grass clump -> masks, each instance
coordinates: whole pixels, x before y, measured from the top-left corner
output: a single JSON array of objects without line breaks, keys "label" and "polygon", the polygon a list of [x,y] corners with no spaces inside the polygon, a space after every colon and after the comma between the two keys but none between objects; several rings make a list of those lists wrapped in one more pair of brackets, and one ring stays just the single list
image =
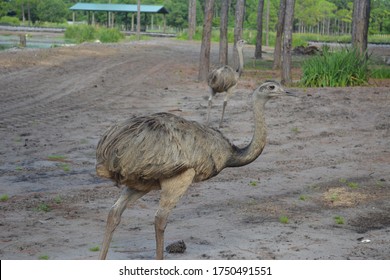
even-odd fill
[{"label": "grass clump", "polygon": [[51,209],[49,205],[45,203],[41,203],[37,206],[36,210],[39,211],[43,212],[47,212],[51,211]]},{"label": "grass clump", "polygon": [[96,246],[89,248],[89,251],[94,252],[96,252],[100,250],[100,247],[99,246]]},{"label": "grass clump", "polygon": [[50,155],[46,158],[48,158],[48,160],[55,161],[62,161],[66,160],[66,156],[60,155]]},{"label": "grass clump", "polygon": [[97,39],[101,41],[103,43],[110,43],[119,42],[122,38],[123,40],[124,36],[118,29],[102,28],[98,28],[96,31],[96,35]]},{"label": "grass clump", "polygon": [[345,48],[335,52],[331,52],[329,47],[324,47],[322,55],[318,55],[305,61],[302,66],[302,71],[303,75],[301,81],[302,85],[308,87],[337,87],[356,86],[365,84],[368,82],[369,74],[367,58],[365,53],[361,53],[355,48],[350,49]]},{"label": "grass clump", "polygon": [[334,219],[336,223],[337,224],[341,224],[339,225],[344,224],[344,218],[341,216],[335,216]]},{"label": "grass clump", "polygon": [[49,256],[47,255],[42,255],[37,258],[40,260],[49,260]]},{"label": "grass clump", "polygon": [[93,26],[87,25],[73,25],[68,27],[67,27],[64,35],[66,39],[68,39],[72,40],[77,43],[80,43],[88,41],[92,41],[95,39],[96,35],[96,30]]},{"label": "grass clump", "polygon": [[279,218],[279,222],[283,224],[287,224],[289,222],[289,218],[288,217],[283,215],[284,216],[280,216]]},{"label": "grass clump", "polygon": [[258,182],[253,180],[252,179],[249,183],[250,186],[255,187],[256,187]]},{"label": "grass clump", "polygon": [[10,197],[6,194],[4,194],[0,196],[0,201],[3,202],[7,201],[9,198]]},{"label": "grass clump", "polygon": [[90,25],[73,25],[66,28],[65,34],[65,38],[73,41],[79,43],[91,41],[98,40],[103,43],[114,43],[119,41],[125,37],[118,29],[101,27],[94,27]]}]

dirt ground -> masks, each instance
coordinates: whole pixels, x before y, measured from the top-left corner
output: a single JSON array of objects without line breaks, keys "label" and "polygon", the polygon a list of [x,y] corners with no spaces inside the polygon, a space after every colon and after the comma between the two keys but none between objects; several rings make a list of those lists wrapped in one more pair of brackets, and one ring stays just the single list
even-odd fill
[{"label": "dirt ground", "polygon": [[[121,192],[112,182],[96,177],[94,167],[96,145],[104,130],[114,123],[130,116],[166,111],[201,122],[206,120],[208,90],[206,84],[197,81],[200,42],[186,42],[173,39],[154,39],[147,41],[118,44],[91,44],[42,50],[9,50],[0,53],[0,217],[0,259],[97,259],[96,247],[101,245],[108,211]],[[165,246],[182,239],[188,249],[182,254],[164,254],[167,259],[390,259],[390,81],[372,81],[371,86],[348,88],[291,88],[299,97],[284,97],[267,103],[268,144],[262,154],[255,162],[243,167],[226,169],[210,180],[194,184],[172,212],[166,231]],[[159,192],[151,192],[124,212],[121,223],[115,233],[108,255],[108,259],[153,259],[155,255],[154,216],[158,204]],[[250,95],[253,89],[266,79],[279,77],[276,72],[253,69],[253,47],[249,46],[244,50],[247,69],[227,107],[226,117],[222,131],[236,145],[247,145],[251,138],[253,125]],[[211,125],[217,127],[222,107],[223,95],[219,95],[212,108]],[[212,45],[213,63],[218,57],[218,45]],[[388,49],[379,49],[378,56],[390,54]]]}]

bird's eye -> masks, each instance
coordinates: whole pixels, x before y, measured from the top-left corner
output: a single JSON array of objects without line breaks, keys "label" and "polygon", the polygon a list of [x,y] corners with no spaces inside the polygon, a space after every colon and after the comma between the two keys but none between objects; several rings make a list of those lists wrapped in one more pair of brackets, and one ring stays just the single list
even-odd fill
[{"label": "bird's eye", "polygon": [[274,84],[273,86],[272,84],[269,88],[272,90],[276,89],[275,88]]}]

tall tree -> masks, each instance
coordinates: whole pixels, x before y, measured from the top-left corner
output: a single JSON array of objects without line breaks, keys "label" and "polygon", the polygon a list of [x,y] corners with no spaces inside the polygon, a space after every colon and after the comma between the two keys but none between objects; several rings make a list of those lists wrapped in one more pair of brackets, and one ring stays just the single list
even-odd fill
[{"label": "tall tree", "polygon": [[367,49],[368,37],[368,31],[370,12],[370,0],[354,0],[353,10],[352,31],[352,43],[354,47],[358,49],[360,53],[364,53]]},{"label": "tall tree", "polygon": [[286,0],[286,10],[284,23],[283,40],[283,56],[281,76],[281,83],[285,85],[285,84],[289,84],[292,82],[291,69],[292,65],[291,64],[292,40],[293,23],[294,17],[294,10],[295,0]]},{"label": "tall tree", "polygon": [[219,53],[219,63],[223,65],[227,65],[228,63],[228,14],[230,2],[230,0],[221,0],[222,4],[221,6],[220,23],[220,32]]},{"label": "tall tree", "polygon": [[277,28],[275,44],[274,55],[273,68],[274,70],[279,69],[280,69],[281,65],[282,44],[282,38],[285,19],[286,7],[286,0],[280,0],[278,18]]},{"label": "tall tree", "polygon": [[189,20],[188,27],[188,39],[191,40],[192,40],[194,35],[196,31],[196,0],[189,0],[188,17],[188,22]]},{"label": "tall tree", "polygon": [[137,40],[140,40],[141,36],[140,37],[141,25],[141,11],[140,13],[141,0],[138,0],[137,3]]},{"label": "tall tree", "polygon": [[242,39],[243,30],[243,26],[245,9],[245,0],[237,0],[236,5],[235,21],[234,36],[234,44],[233,57],[234,69],[238,69],[239,62],[238,53],[236,49],[236,44],[238,40]]},{"label": "tall tree", "polygon": [[210,52],[211,42],[212,22],[214,10],[214,0],[206,0],[205,6],[204,21],[203,28],[202,41],[200,53],[200,58],[198,78],[199,81],[206,81],[208,76],[210,63]]},{"label": "tall tree", "polygon": [[256,59],[260,59],[262,56],[262,44],[263,24],[263,16],[264,0],[259,0],[258,4],[257,15],[257,33],[256,42],[255,55],[254,55]]}]

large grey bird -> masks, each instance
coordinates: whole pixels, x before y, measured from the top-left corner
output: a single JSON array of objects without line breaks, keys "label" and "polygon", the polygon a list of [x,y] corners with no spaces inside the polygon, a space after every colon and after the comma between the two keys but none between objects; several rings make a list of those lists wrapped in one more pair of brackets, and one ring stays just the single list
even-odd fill
[{"label": "large grey bird", "polygon": [[208,101],[207,124],[209,123],[210,112],[212,104],[212,100],[217,93],[227,92],[226,93],[224,100],[221,119],[219,125],[221,128],[223,120],[226,106],[228,100],[233,93],[234,90],[243,71],[244,66],[243,53],[243,49],[245,44],[245,40],[238,40],[236,44],[236,48],[238,53],[239,59],[239,67],[235,70],[231,67],[227,65],[224,65],[211,71],[208,77],[208,83],[210,94]]},{"label": "large grey bird", "polygon": [[167,113],[160,113],[132,118],[110,128],[103,135],[98,144],[96,154],[96,171],[99,176],[111,179],[120,185],[124,185],[122,193],[109,212],[100,258],[105,260],[114,230],[120,222],[121,216],[127,205],[135,201],[152,190],[162,190],[158,208],[155,217],[156,259],[163,259],[164,233],[167,223],[168,215],[186,191],[192,182],[204,181],[215,176],[226,167],[238,167],[251,163],[261,154],[266,143],[266,126],[263,112],[266,102],[271,98],[280,96],[286,93],[278,82],[269,81],[261,85],[253,92],[254,134],[251,143],[244,147],[238,147],[233,144],[219,131],[197,122],[187,120],[175,115]]}]

